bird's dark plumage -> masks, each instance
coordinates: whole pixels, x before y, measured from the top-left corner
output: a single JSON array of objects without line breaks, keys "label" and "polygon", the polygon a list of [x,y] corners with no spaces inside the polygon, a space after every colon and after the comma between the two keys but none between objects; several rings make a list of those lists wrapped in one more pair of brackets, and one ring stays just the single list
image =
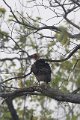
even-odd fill
[{"label": "bird's dark plumage", "polygon": [[39,82],[42,81],[46,82],[47,83],[51,81],[51,69],[48,63],[46,63],[44,59],[40,59],[38,60],[32,65],[31,70],[34,74],[36,78]]}]

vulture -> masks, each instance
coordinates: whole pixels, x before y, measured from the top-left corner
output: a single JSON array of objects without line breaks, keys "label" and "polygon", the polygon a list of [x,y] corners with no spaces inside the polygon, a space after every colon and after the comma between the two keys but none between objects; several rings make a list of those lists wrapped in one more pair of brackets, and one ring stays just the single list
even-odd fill
[{"label": "vulture", "polygon": [[[31,68],[31,73],[32,71],[35,76],[38,82],[40,83],[40,81],[42,81],[46,83],[47,85],[51,80],[51,69],[48,63],[44,61],[46,60],[43,59],[39,59],[35,61]],[[37,56],[36,58],[38,58]]]}]

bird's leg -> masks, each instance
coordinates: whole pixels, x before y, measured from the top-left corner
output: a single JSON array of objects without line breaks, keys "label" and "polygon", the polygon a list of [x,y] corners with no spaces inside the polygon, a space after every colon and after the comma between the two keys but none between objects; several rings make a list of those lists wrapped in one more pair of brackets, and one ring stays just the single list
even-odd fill
[{"label": "bird's leg", "polygon": [[46,90],[46,88],[50,87],[49,83],[45,82],[43,83],[39,86],[43,86]]},{"label": "bird's leg", "polygon": [[39,87],[40,85],[40,81],[38,81]]},{"label": "bird's leg", "polygon": [[40,86],[40,81],[33,83],[37,86]]}]

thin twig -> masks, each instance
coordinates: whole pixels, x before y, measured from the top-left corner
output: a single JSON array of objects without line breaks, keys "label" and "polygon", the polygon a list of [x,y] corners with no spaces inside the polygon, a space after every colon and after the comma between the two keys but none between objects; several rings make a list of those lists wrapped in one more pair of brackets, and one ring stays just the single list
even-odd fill
[{"label": "thin twig", "polygon": [[10,81],[14,79],[24,78],[30,75],[32,73],[30,72],[27,74],[22,76],[18,76],[10,78],[1,82],[0,83],[1,84],[5,83],[6,82]]}]

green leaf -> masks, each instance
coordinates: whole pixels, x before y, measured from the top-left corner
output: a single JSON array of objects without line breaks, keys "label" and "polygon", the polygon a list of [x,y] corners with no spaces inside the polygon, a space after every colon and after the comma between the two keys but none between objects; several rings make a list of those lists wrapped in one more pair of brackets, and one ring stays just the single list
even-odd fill
[{"label": "green leaf", "polygon": [[77,116],[73,115],[71,120],[78,120]]},{"label": "green leaf", "polygon": [[5,8],[0,7],[0,13],[5,14],[6,11]]},{"label": "green leaf", "polygon": [[57,32],[55,36],[56,38],[62,45],[66,45],[67,42],[69,45],[69,39],[67,29],[66,27],[61,27],[63,26],[59,27],[61,31],[58,33]]}]

